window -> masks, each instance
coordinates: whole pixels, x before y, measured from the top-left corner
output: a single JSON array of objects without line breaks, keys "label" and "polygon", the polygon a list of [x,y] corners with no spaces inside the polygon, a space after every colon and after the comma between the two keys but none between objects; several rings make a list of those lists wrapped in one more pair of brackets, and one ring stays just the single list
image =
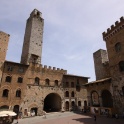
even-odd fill
[{"label": "window", "polygon": [[55,80],[55,86],[58,86],[58,80]]},{"label": "window", "polygon": [[7,76],[5,82],[11,82],[11,77],[9,76]]},{"label": "window", "polygon": [[22,83],[23,82],[23,78],[21,77],[18,78],[18,83]]},{"label": "window", "polygon": [[74,91],[72,91],[71,96],[72,97],[74,97]]},{"label": "window", "polygon": [[8,66],[7,71],[12,71],[13,69],[13,67],[12,66]]},{"label": "window", "polygon": [[119,69],[121,72],[124,71],[124,61],[120,61],[122,62],[119,62]]},{"label": "window", "polygon": [[78,101],[78,106],[81,106],[81,101]]},{"label": "window", "polygon": [[71,87],[74,88],[74,82],[71,82]]},{"label": "window", "polygon": [[48,83],[50,82],[49,79],[46,79],[45,81],[45,85],[47,86],[51,85]]},{"label": "window", "polygon": [[18,70],[18,72],[24,73],[22,72],[24,72],[24,68],[20,67]]},{"label": "window", "polygon": [[17,90],[16,93],[16,97],[21,97],[21,90]]},{"label": "window", "polygon": [[67,87],[69,87],[69,82],[66,82],[65,85]]},{"label": "window", "polygon": [[35,79],[35,85],[39,85],[39,82],[40,80],[37,76]]},{"label": "window", "polygon": [[9,90],[8,89],[4,89],[3,92],[2,96],[4,97],[8,97]]},{"label": "window", "polygon": [[65,93],[65,97],[69,97],[69,92],[67,90]]},{"label": "window", "polygon": [[121,51],[121,43],[119,42],[115,44],[115,51],[117,52]]}]

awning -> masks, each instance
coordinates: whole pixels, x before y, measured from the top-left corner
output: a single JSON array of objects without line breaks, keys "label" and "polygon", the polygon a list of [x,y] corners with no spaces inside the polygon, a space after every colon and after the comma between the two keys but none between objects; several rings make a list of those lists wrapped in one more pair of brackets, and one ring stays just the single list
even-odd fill
[{"label": "awning", "polygon": [[15,112],[11,111],[0,111],[0,117],[9,116],[16,116],[17,114]]}]

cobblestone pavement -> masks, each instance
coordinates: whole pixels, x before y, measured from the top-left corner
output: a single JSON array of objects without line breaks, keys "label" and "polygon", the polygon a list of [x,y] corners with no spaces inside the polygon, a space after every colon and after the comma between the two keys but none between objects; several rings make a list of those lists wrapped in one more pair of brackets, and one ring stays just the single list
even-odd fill
[{"label": "cobblestone pavement", "polygon": [[[18,124],[124,124],[124,119],[121,119],[109,118],[101,116],[97,116],[97,118],[96,122],[94,121],[93,116],[94,115],[82,114],[78,114],[71,112],[65,112],[63,113],[50,113],[46,115],[46,119],[44,116],[38,116],[29,118],[19,119]],[[17,121],[15,119],[13,124],[16,124]]]}]

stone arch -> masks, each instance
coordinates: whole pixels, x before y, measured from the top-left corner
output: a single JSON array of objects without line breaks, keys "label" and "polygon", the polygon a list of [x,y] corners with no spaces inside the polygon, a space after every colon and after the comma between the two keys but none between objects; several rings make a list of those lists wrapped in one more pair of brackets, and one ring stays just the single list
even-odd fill
[{"label": "stone arch", "polygon": [[44,109],[43,107],[44,111],[49,112],[56,112],[61,111],[61,105],[62,107],[61,102],[61,98],[59,94],[55,93],[50,93],[45,97],[44,102]]},{"label": "stone arch", "polygon": [[11,86],[5,85],[1,87],[2,90],[5,89],[11,90],[13,88],[9,87]]},{"label": "stone arch", "polygon": [[[113,107],[113,101],[112,96],[110,92],[111,91],[109,91],[105,89],[105,90],[102,91],[101,95],[102,99],[102,103],[103,107]],[[107,96],[107,97],[106,98],[106,96]]]}]

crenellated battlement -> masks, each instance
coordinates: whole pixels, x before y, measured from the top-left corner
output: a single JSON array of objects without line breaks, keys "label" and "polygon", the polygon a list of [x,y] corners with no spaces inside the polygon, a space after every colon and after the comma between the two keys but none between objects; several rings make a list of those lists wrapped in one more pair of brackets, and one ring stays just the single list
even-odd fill
[{"label": "crenellated battlement", "polygon": [[62,72],[62,73],[66,74],[67,72],[67,70],[62,69],[58,68],[45,65],[41,67],[43,68],[42,69],[48,70],[49,72],[49,70],[54,71]]},{"label": "crenellated battlement", "polygon": [[34,68],[32,69],[36,70],[34,69],[38,70],[42,70],[42,69],[46,71],[53,71],[60,72],[66,74],[67,74],[67,70],[62,69],[58,68],[45,65],[39,64],[30,63],[30,68]]},{"label": "crenellated battlement", "polygon": [[121,17],[120,20],[120,22],[118,21],[115,22],[115,25],[111,25],[111,27],[107,29],[107,32],[103,32],[102,34],[103,36],[103,40],[106,41],[110,38],[121,30],[124,29],[124,17]]}]

